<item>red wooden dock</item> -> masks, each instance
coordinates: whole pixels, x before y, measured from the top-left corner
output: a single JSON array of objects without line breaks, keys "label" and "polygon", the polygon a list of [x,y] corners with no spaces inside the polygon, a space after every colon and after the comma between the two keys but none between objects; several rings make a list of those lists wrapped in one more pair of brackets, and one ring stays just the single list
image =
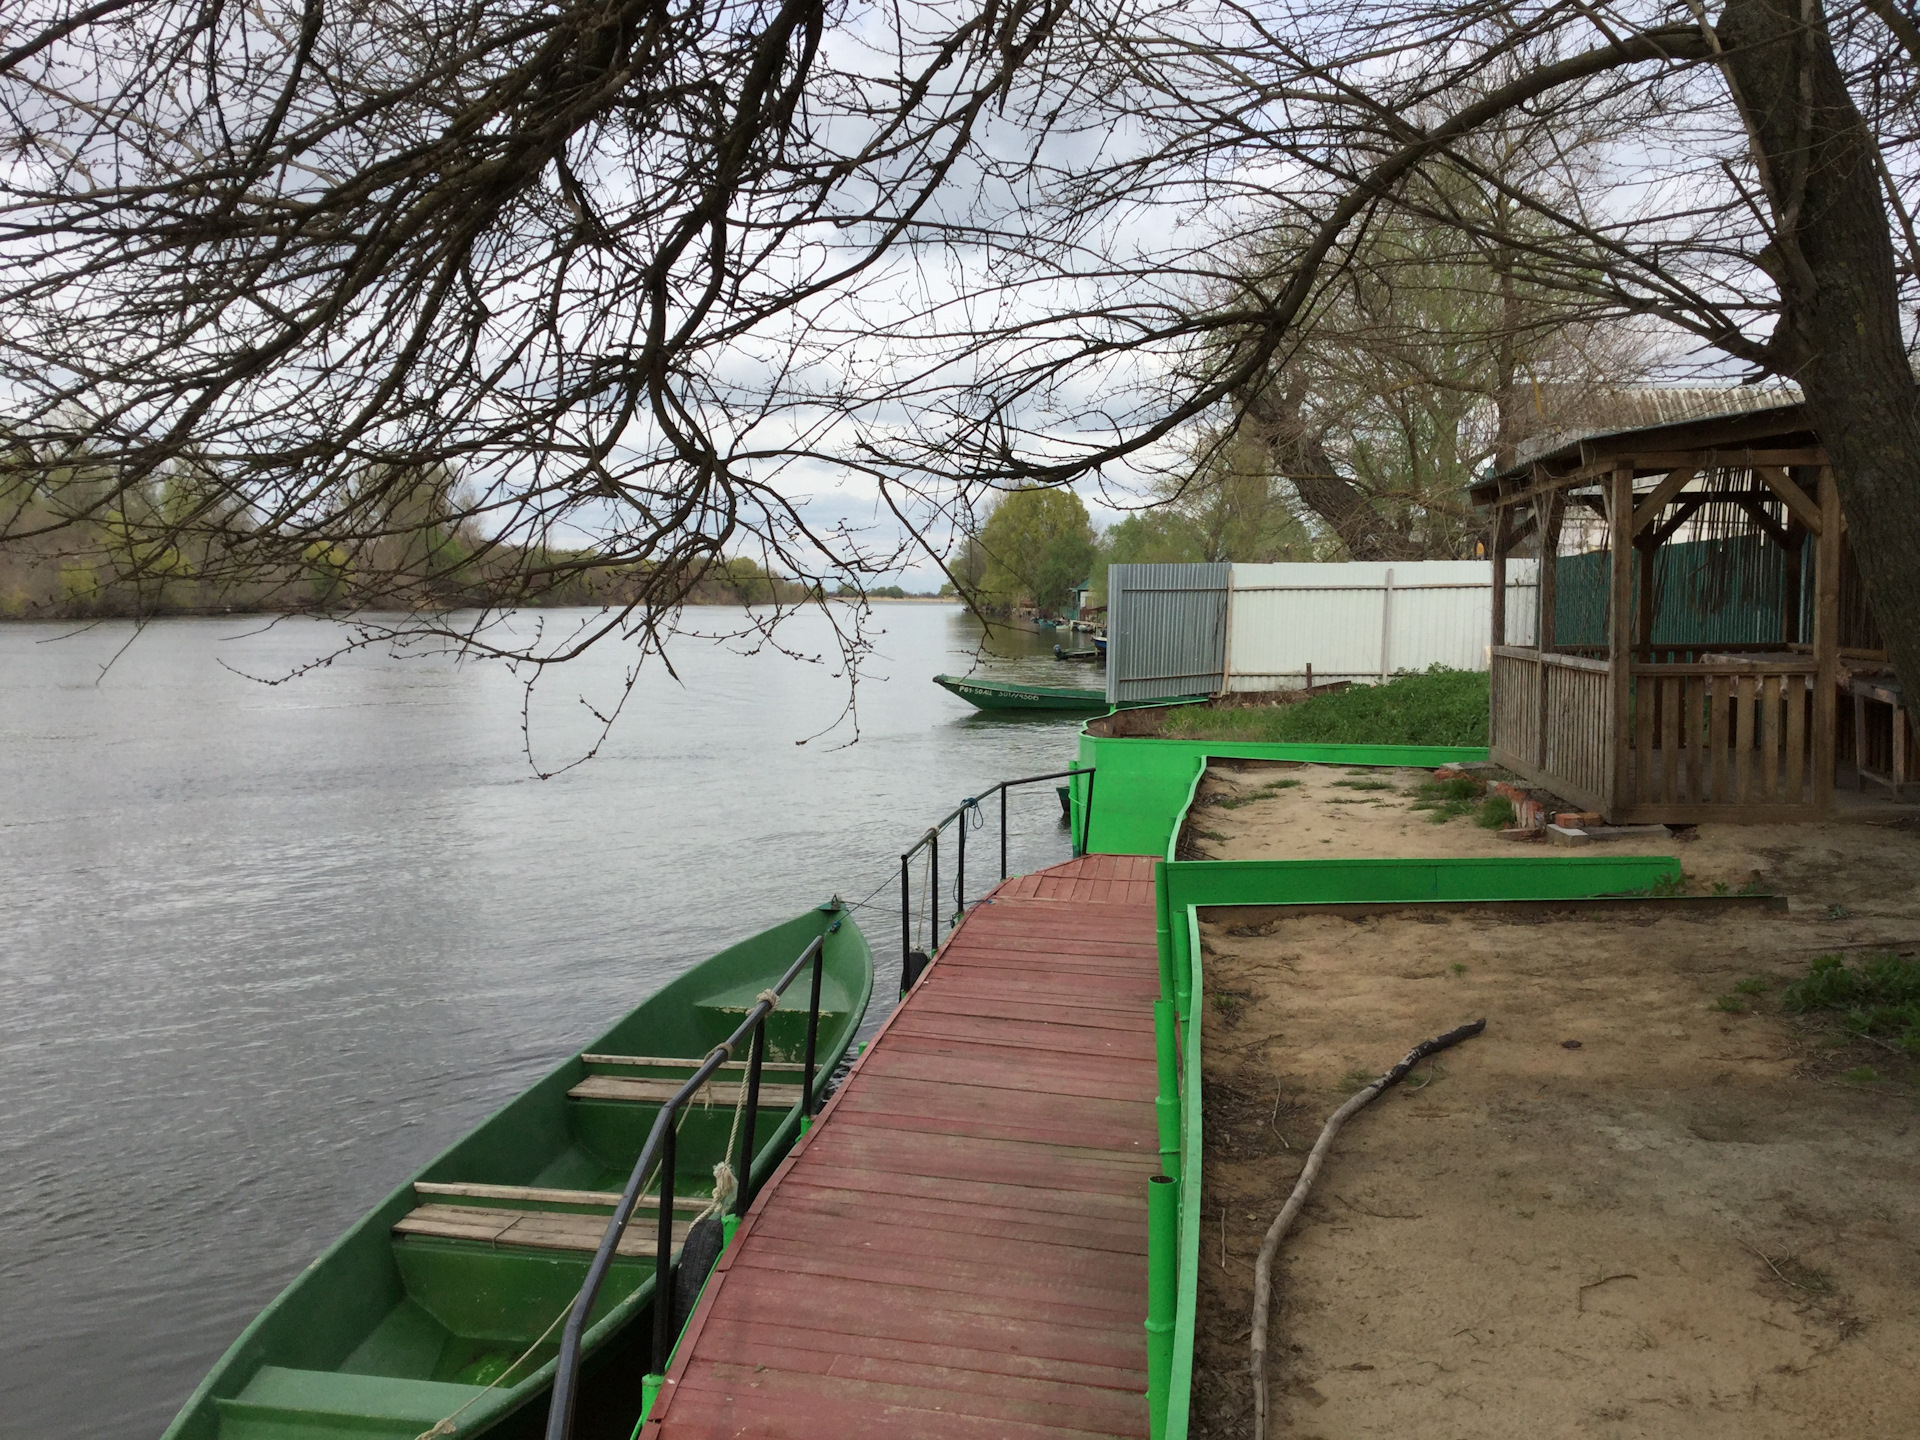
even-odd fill
[{"label": "red wooden dock", "polygon": [[843,1440],[863,1434],[900,1440],[1029,1440],[1148,1435],[1145,1395],[1146,1181],[1158,1166],[1152,1008],[1158,993],[1151,858],[1097,855],[1004,883],[956,929],[929,970],[876,1037],[817,1123],[759,1195],[697,1308],[642,1437],[652,1440],[753,1436],[771,1440]]}]

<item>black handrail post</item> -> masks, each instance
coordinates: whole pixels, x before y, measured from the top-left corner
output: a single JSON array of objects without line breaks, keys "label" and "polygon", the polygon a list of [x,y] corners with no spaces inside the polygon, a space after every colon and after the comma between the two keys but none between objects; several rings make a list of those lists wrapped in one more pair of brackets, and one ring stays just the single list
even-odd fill
[{"label": "black handrail post", "polygon": [[912,851],[901,855],[901,915],[902,937],[902,969],[901,994],[907,990],[911,951],[910,904],[910,887],[909,864]]},{"label": "black handrail post", "polygon": [[752,1198],[751,1169],[754,1152],[753,1145],[762,1067],[765,1049],[766,1017],[764,1014],[754,1031],[748,1073],[742,1129],[742,1158],[738,1172],[736,1214],[744,1217]]},{"label": "black handrail post", "polygon": [[969,801],[963,803],[959,811],[958,832],[957,877],[955,917],[963,915],[965,908],[965,882],[966,848],[969,815],[968,806],[973,803],[970,796]]},{"label": "black handrail post", "polygon": [[809,1013],[804,1055],[802,1107],[802,1117],[810,1117],[815,1113],[814,1094],[814,1076],[816,1060],[816,1047],[822,985],[824,946],[823,940],[816,940],[814,946]]},{"label": "black handrail post", "polygon": [[928,906],[930,921],[930,954],[937,953],[939,942],[939,830],[937,826],[930,833],[930,883],[928,899]]},{"label": "black handrail post", "polygon": [[1000,803],[1000,879],[1004,882],[1007,877],[1008,865],[1007,793],[1009,787],[1003,781],[998,787]]},{"label": "black handrail post", "polygon": [[677,1137],[675,1126],[669,1123],[662,1137],[660,1166],[659,1207],[656,1237],[656,1259],[653,1301],[654,1334],[652,1352],[652,1373],[663,1376],[666,1372],[672,1347],[677,1337],[672,1333],[673,1291],[672,1263],[674,1179]]},{"label": "black handrail post", "polygon": [[1086,855],[1090,849],[1091,829],[1091,821],[1095,780],[1097,767],[1090,767],[1085,773],[1087,777],[1087,788],[1083,814],[1081,854]]}]

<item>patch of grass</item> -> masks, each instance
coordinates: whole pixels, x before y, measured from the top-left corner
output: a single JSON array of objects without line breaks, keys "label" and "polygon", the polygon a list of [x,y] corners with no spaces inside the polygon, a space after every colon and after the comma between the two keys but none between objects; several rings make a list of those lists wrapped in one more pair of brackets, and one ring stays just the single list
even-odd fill
[{"label": "patch of grass", "polygon": [[1352,1067],[1342,1076],[1342,1086],[1349,1093],[1358,1091],[1371,1083],[1378,1078],[1375,1073],[1358,1067]]},{"label": "patch of grass", "polygon": [[1920,1057],[1920,963],[1890,953],[1867,959],[1850,968],[1840,955],[1820,956],[1811,962],[1807,976],[1788,985],[1781,995],[1782,1008],[1792,1013],[1826,1010],[1841,1012],[1846,1029],[1858,1035],[1881,1037],[1911,1055]]},{"label": "patch of grass", "polygon": [[1715,1008],[1721,1011],[1731,1013],[1742,1013],[1745,1009],[1745,1002],[1739,995],[1727,994],[1719,997],[1714,1002]]},{"label": "patch of grass", "polygon": [[1517,815],[1511,802],[1506,797],[1494,796],[1482,801],[1474,817],[1474,823],[1481,828],[1495,830],[1511,828],[1517,824]]},{"label": "patch of grass", "polygon": [[1226,842],[1227,836],[1223,833],[1215,830],[1205,829],[1198,829],[1195,833],[1201,838],[1217,843]]},{"label": "patch of grass", "polygon": [[1879,1078],[1876,1071],[1870,1067],[1861,1066],[1844,1072],[1839,1078],[1844,1083],[1864,1085],[1876,1083]]},{"label": "patch of grass", "polygon": [[1424,672],[1403,674],[1379,685],[1357,685],[1339,693],[1320,695],[1293,705],[1235,707],[1228,710],[1185,706],[1162,733],[1171,738],[1275,742],[1484,746],[1488,743],[1489,683],[1487,674],[1434,666]]},{"label": "patch of grass", "polygon": [[1771,986],[1772,982],[1769,977],[1761,976],[1756,976],[1738,981],[1734,988],[1736,992],[1745,995],[1757,995],[1765,993]]},{"label": "patch of grass", "polygon": [[1686,894],[1686,881],[1683,873],[1661,877],[1649,887],[1649,895],[1660,898],[1670,898]]},{"label": "patch of grass", "polygon": [[1252,794],[1219,798],[1211,803],[1222,809],[1235,809],[1258,800],[1270,798],[1281,790],[1297,787],[1302,783],[1299,779],[1285,779],[1271,782]]},{"label": "patch of grass", "polygon": [[1467,967],[1464,963],[1458,962],[1454,962],[1450,967],[1452,972],[1456,977],[1464,975],[1467,971]]},{"label": "patch of grass", "polygon": [[1398,788],[1391,782],[1371,778],[1362,780],[1339,780],[1331,782],[1332,786],[1364,791],[1390,791]]},{"label": "patch of grass", "polygon": [[1479,788],[1473,778],[1459,777],[1445,781],[1431,780],[1419,784],[1412,793],[1414,797],[1413,809],[1428,811],[1432,823],[1443,823],[1474,810]]}]

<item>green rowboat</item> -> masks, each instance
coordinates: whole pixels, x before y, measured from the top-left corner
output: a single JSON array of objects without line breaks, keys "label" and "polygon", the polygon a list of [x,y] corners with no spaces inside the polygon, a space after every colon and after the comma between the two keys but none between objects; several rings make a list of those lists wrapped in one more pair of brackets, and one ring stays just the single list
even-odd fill
[{"label": "green rowboat", "polygon": [[1082,688],[1036,686],[998,681],[967,679],[937,674],[934,679],[937,684],[982,710],[1073,712],[1106,711],[1108,702],[1104,691]]},{"label": "green rowboat", "polygon": [[[333,1244],[246,1328],[177,1416],[163,1440],[411,1440],[438,1425],[440,1435],[472,1436],[514,1417],[514,1431],[541,1420],[563,1322],[659,1108],[815,938],[824,936],[815,1093],[847,1050],[870,999],[874,969],[867,941],[836,901],[733,946],[683,974],[435,1160]],[[769,1177],[799,1134],[810,966],[767,1019],[768,1060],[761,1088],[753,1183]],[[746,1076],[744,1063],[718,1072],[703,1103],[689,1104],[678,1131],[674,1205],[682,1235],[710,1196]],[[652,1300],[658,1207],[641,1205],[625,1233],[590,1320],[583,1347],[589,1364]],[[608,1369],[645,1368],[626,1355]]]}]

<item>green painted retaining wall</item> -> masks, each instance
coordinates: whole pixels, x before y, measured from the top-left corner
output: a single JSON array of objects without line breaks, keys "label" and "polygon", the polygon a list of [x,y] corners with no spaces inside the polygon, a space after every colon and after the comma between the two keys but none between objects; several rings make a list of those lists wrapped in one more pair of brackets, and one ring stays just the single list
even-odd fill
[{"label": "green painted retaining wall", "polygon": [[[1207,906],[1349,903],[1416,903],[1564,899],[1642,893],[1679,879],[1679,861],[1665,856],[1530,856],[1441,859],[1330,859],[1251,861],[1176,861],[1171,852],[1209,757],[1290,760],[1357,765],[1428,766],[1486,758],[1484,750],[1450,747],[1221,744],[1141,738],[1109,739],[1082,734],[1079,763],[1097,766],[1089,851],[1164,856],[1156,870],[1156,921],[1162,989],[1180,1045],[1176,1106],[1179,1121],[1178,1156],[1163,1155],[1163,1166],[1180,1178],[1176,1298],[1169,1374],[1149,1392],[1165,1395],[1165,1413],[1152,1416],[1153,1440],[1188,1440],[1201,1242],[1203,1036],[1195,997],[1205,993],[1199,933],[1200,910]],[[1075,791],[1075,824],[1080,824],[1082,796]]]},{"label": "green painted retaining wall", "polygon": [[[1099,737],[1081,730],[1077,766],[1096,768],[1087,853],[1165,855],[1182,818],[1196,779],[1208,758],[1270,760],[1373,766],[1437,767],[1446,764],[1485,761],[1490,753],[1483,747],[1313,744],[1172,740],[1143,737]],[[1075,812],[1076,834],[1083,818]]]}]

